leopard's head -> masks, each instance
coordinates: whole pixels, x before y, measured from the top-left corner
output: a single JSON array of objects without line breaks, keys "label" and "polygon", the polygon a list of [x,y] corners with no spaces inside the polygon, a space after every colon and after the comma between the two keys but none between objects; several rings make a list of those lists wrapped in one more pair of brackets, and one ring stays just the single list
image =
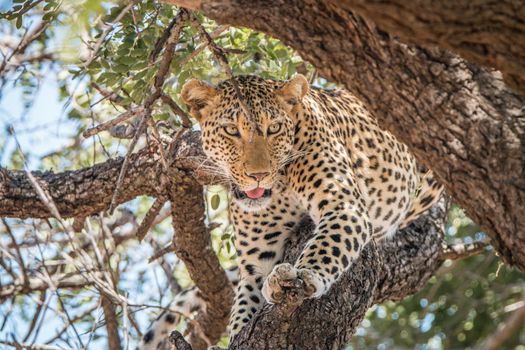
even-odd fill
[{"label": "leopard's head", "polygon": [[245,111],[238,98],[232,81],[227,80],[215,87],[198,80],[190,80],[183,86],[181,95],[191,114],[199,122],[202,132],[202,140],[203,150],[211,161],[223,172],[222,176],[228,179],[231,184],[234,197],[246,210],[258,210],[268,204],[281,169],[290,161],[294,140],[295,122],[303,112],[302,98],[308,93],[309,85],[304,76],[298,75],[288,81],[267,80],[254,76],[241,76],[235,78],[249,115]]}]

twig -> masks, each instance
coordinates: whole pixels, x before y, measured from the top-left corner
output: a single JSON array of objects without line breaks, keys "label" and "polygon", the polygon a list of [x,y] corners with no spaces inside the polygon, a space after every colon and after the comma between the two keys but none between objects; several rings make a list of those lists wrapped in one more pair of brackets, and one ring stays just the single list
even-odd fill
[{"label": "twig", "polygon": [[162,93],[161,98],[162,102],[168,105],[174,114],[176,114],[181,119],[182,125],[185,128],[191,128],[192,124],[191,120],[188,116],[172,98],[164,93]]},{"label": "twig", "polygon": [[[498,328],[493,334],[488,337],[478,349],[479,350],[493,350],[502,349],[505,342],[514,334],[522,328],[525,323],[525,305],[522,305],[520,308],[516,309],[510,317],[502,324]],[[525,297],[525,293],[523,293],[524,298]]]},{"label": "twig", "polygon": [[17,45],[9,55],[5,57],[0,66],[0,74],[2,73],[11,59],[17,55],[23,54],[29,45],[34,41],[40,37],[40,36],[45,30],[50,23],[46,21],[42,21],[28,34],[24,35]]},{"label": "twig", "polygon": [[177,331],[173,331],[170,335],[169,338],[169,342],[173,345],[174,345],[176,350],[192,350],[192,348],[190,344],[186,341],[181,333]]},{"label": "twig", "polygon": [[[93,283],[90,279],[85,277],[80,274],[56,274],[51,277],[52,284],[40,278],[30,278],[27,287],[22,283],[16,283],[4,285],[0,291],[0,300],[13,295],[24,294],[28,294],[37,291],[43,291],[48,289],[52,286],[59,288],[69,288],[74,289],[92,285]],[[100,273],[98,276],[102,276]]]},{"label": "twig", "polygon": [[150,263],[154,261],[168,253],[173,252],[175,246],[172,241],[171,243],[170,243],[156,252],[155,253],[155,254],[148,259],[148,263]]},{"label": "twig", "polygon": [[83,132],[83,137],[86,138],[90,137],[110,128],[140,114],[144,112],[144,107],[134,107],[112,119],[108,121],[102,123],[98,125]]},{"label": "twig", "polygon": [[488,241],[480,241],[478,242],[468,243],[464,243],[446,244],[443,249],[441,254],[441,258],[445,260],[446,259],[457,260],[466,258],[481,253],[486,247],[490,245]]},{"label": "twig", "polygon": [[46,292],[45,290],[40,293],[40,295],[39,302],[33,315],[32,319],[25,337],[23,338],[22,342],[27,342],[35,327],[42,311],[46,297]]},{"label": "twig", "polygon": [[120,22],[120,21],[128,11],[132,8],[135,3],[135,1],[133,1],[125,7],[114,20],[111,24],[106,24],[106,28],[104,30],[102,34],[97,41],[89,58],[84,64],[85,68],[89,66],[93,61],[95,59],[98,52],[103,42],[112,29],[114,24]]},{"label": "twig", "polygon": [[104,99],[107,99],[112,102],[119,104],[123,99],[124,98],[115,92],[108,91],[108,90],[101,87],[96,83],[92,81],[91,86],[95,89],[102,95]]},{"label": "twig", "polygon": [[155,220],[166,201],[167,197],[163,196],[159,196],[155,201],[140,224],[136,232],[136,236],[139,241],[142,241],[155,221]]},{"label": "twig", "polygon": [[12,231],[10,227],[4,218],[2,218],[2,222],[5,227],[7,232],[11,239],[15,248],[17,255],[17,259],[20,267],[22,271],[23,281],[23,285],[24,287],[28,287],[29,283],[29,278],[25,265],[21,252],[20,248]]},{"label": "twig", "polygon": [[19,343],[15,342],[5,341],[0,340],[0,344],[6,345],[18,349],[42,350],[72,350],[72,348],[65,348],[61,346],[59,347],[50,345],[42,344]]},{"label": "twig", "polygon": [[146,128],[147,122],[151,115],[153,103],[162,95],[162,88],[171,64],[176,44],[181,32],[184,23],[188,17],[188,12],[182,8],[172,22],[175,23],[170,30],[170,34],[166,42],[166,46],[164,54],[159,65],[159,69],[155,78],[154,84],[152,88],[152,92],[144,103],[144,110],[145,112],[139,124],[134,137],[129,146],[128,151],[124,160],[122,166],[112,198],[109,210],[109,214],[114,211],[120,190],[128,167],[129,167],[130,157],[139,138]]},{"label": "twig", "polygon": [[[180,66],[183,66],[203,51],[208,45],[207,43],[206,43],[199,46],[187,56],[180,62]],[[222,33],[228,29],[229,29],[229,26],[225,25],[221,25],[215,30],[211,33],[210,32],[210,36],[213,40],[214,39],[218,38]]]}]

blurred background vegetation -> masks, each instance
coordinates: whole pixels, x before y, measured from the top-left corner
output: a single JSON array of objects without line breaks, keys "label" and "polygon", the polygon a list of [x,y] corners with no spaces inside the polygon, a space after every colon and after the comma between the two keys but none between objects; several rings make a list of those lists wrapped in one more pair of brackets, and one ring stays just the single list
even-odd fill
[{"label": "blurred background vegetation", "polygon": [[[95,0],[80,1],[62,0],[14,0],[0,2],[0,164],[3,168],[60,171],[86,167],[126,153],[129,140],[116,138],[104,132],[85,140],[81,135],[84,130],[116,116],[131,107],[141,105],[147,97],[158,69],[158,60],[150,62],[150,54],[175,14],[176,8],[153,1],[124,2]],[[446,262],[424,290],[404,300],[373,306],[348,349],[458,349],[475,348],[494,333],[524,302],[525,277],[520,273],[502,264],[491,248],[481,254],[464,260]],[[40,313],[37,320],[33,320],[39,300],[39,294],[20,295],[3,301],[0,307],[0,342],[18,339],[67,348],[99,348],[104,342],[106,328],[98,306],[98,293],[93,287],[76,290],[61,290],[45,297],[49,302],[49,312]],[[118,291],[134,302],[131,326],[119,310],[119,319],[123,324],[121,337],[131,346],[160,311],[170,303],[173,293],[192,284],[182,266],[173,254],[148,265],[147,260],[157,249],[171,240],[172,228],[167,218],[156,225],[144,243],[129,238],[117,247],[113,265],[119,276]],[[298,72],[305,74],[314,85],[330,88],[336,86],[318,76],[314,68],[279,41],[251,30],[220,26],[205,18],[198,18],[217,43],[225,49],[234,74],[254,74],[283,80]],[[186,80],[192,77],[216,83],[227,77],[194,28],[185,25],[163,90],[180,104],[179,89]],[[207,191],[208,220],[221,224],[213,232],[213,243],[224,267],[235,264],[227,212],[227,193],[220,187],[212,186]],[[13,239],[23,243],[37,237],[44,241],[61,234],[54,220],[28,220],[4,219],[0,226],[0,243],[6,248]],[[485,234],[456,206],[451,206],[446,233],[447,239],[468,242],[483,239]],[[109,224],[125,218],[123,225],[116,225],[114,233],[123,235],[135,227],[153,202],[145,196],[126,204],[112,217],[101,215]],[[23,249],[24,260],[37,269],[44,257],[56,257],[66,248],[57,240],[49,240],[43,252],[40,246],[29,245]],[[153,117],[167,130],[177,129],[182,123],[167,105],[157,105]],[[520,329],[507,339],[502,349],[525,350],[525,331]],[[21,269],[6,250],[2,250],[2,256],[16,273]],[[0,286],[9,284],[14,279],[0,267]],[[74,319],[74,327],[65,327],[64,315]],[[33,321],[41,325],[38,331],[27,332]],[[90,225],[97,226],[99,220],[92,217]],[[163,263],[170,266],[167,272]]]}]

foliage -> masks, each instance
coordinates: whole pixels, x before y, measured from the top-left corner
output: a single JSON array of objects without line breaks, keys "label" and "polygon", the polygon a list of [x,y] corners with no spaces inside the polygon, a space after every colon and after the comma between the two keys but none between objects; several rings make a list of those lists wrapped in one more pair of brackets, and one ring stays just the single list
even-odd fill
[{"label": "foliage", "polygon": [[[3,58],[0,68],[0,105],[2,113],[0,136],[0,159],[2,166],[14,169],[31,168],[62,170],[85,167],[125,153],[130,141],[113,138],[105,132],[85,140],[80,136],[84,130],[114,117],[131,107],[141,105],[149,95],[159,67],[159,59],[149,60],[155,45],[175,15],[176,8],[151,1],[122,2],[97,0],[77,1],[35,0],[14,0],[10,8],[4,8],[0,18],[0,48]],[[507,307],[520,300],[525,282],[522,275],[502,265],[491,251],[466,260],[447,263],[423,291],[400,302],[388,302],[371,309],[351,347],[355,349],[378,348],[460,349],[474,346],[493,333],[497,325],[508,318]],[[1,305],[0,342],[17,339],[72,348],[99,348],[105,341],[106,331],[99,305],[99,294],[93,287],[77,289],[59,289],[43,295],[50,312],[38,313],[37,327],[41,332],[28,331],[38,305],[39,293],[18,296]],[[129,332],[131,345],[141,329],[145,330],[151,316],[169,304],[174,288],[168,280],[174,274],[179,285],[185,287],[191,283],[183,267],[173,255],[151,264],[144,263],[153,253],[170,240],[172,232],[167,219],[155,226],[144,244],[129,238],[116,245],[115,240],[105,237],[96,246],[115,245],[115,249],[109,263],[118,278],[118,292],[134,302],[131,317],[126,318],[121,309],[117,310],[123,340]],[[214,41],[227,52],[233,74],[255,74],[284,80],[298,71],[307,75],[313,83],[323,86],[333,85],[317,76],[313,68],[282,43],[263,34],[240,28],[223,28],[201,16],[199,20],[210,33],[218,32]],[[21,244],[37,239],[46,243],[44,249],[38,243],[23,248],[21,257],[32,270],[42,269],[42,261],[60,262],[64,254],[73,252],[58,221],[9,219],[0,228],[0,242],[5,248],[15,240]],[[228,77],[193,27],[184,26],[163,91],[181,105],[178,95],[182,84],[192,76],[215,83]],[[207,192],[208,219],[219,224],[212,234],[214,246],[225,268],[233,263],[234,252],[226,209],[227,195],[222,188],[212,187]],[[104,226],[116,226],[113,234],[124,237],[145,214],[151,203],[150,198],[138,198],[121,208],[120,214],[88,219],[89,232],[102,232]],[[453,208],[447,238],[478,239],[479,231],[458,208]],[[181,126],[181,121],[166,104],[155,104],[153,115],[158,124],[171,131]],[[16,276],[11,276],[0,268],[0,284],[7,285],[24,272],[16,257],[8,254],[12,250],[2,249],[0,259],[5,259]],[[50,100],[37,116],[33,109],[38,93],[49,85],[56,87],[62,108]],[[33,144],[32,133],[43,132],[44,143],[57,136],[53,129],[62,129],[60,146],[43,154]],[[524,332],[506,342],[507,348],[523,350]],[[61,262],[65,272],[75,271],[73,264]],[[161,264],[166,261],[173,269],[166,274]],[[69,323],[68,318],[77,318],[72,327],[61,328]],[[129,122],[132,126],[138,121],[132,118]],[[136,320],[138,329],[129,324]],[[109,97],[112,93],[119,96],[114,99]],[[116,225],[123,218],[124,225]],[[61,115],[44,115],[53,112]]]}]

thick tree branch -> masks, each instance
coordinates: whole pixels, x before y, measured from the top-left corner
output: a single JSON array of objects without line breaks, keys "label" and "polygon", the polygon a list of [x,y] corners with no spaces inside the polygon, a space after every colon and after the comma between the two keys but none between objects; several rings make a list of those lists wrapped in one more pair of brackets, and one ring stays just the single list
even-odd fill
[{"label": "thick tree branch", "polygon": [[[33,175],[52,197],[62,217],[84,217],[107,209],[111,201],[111,196],[123,162],[123,156],[87,168],[54,174],[50,172],[32,172]],[[41,201],[24,171],[15,171],[0,168],[0,217],[33,218],[43,218],[52,217],[48,209]],[[163,190],[160,181],[162,169],[160,165],[160,155],[151,148],[145,148],[130,156],[130,167],[123,181],[122,190],[118,203],[124,203],[140,195],[159,196]],[[195,170],[195,174],[204,182],[212,180],[204,170],[198,169],[203,161],[198,132],[188,132],[181,139],[175,149],[177,162],[172,164],[172,167],[188,170]]]},{"label": "thick tree branch", "polygon": [[407,2],[400,0],[342,0],[333,0],[333,3],[349,10],[353,10],[373,20],[378,26],[392,34],[398,36],[405,42],[421,45],[436,46],[454,51],[469,61],[488,67],[496,68],[502,72],[506,83],[521,93],[525,95],[525,21],[525,6],[521,3],[513,1],[495,1],[489,0],[475,1],[442,1],[422,0]]},{"label": "thick tree branch", "polygon": [[409,146],[419,160],[431,167],[448,192],[492,238],[501,255],[508,261],[525,270],[525,217],[522,213],[525,198],[525,99],[506,88],[499,74],[475,66],[448,52],[405,45],[376,28],[373,24],[338,6],[321,0],[289,1],[203,0],[200,8],[205,15],[223,24],[248,27],[271,34],[296,49],[306,59],[313,63],[323,76],[342,83],[366,102],[381,124]]}]

